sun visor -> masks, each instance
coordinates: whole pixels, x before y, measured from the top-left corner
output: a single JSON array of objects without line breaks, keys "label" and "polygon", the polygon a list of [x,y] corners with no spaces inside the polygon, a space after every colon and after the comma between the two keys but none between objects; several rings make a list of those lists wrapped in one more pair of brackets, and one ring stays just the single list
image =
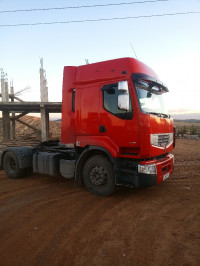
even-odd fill
[{"label": "sun visor", "polygon": [[143,73],[134,73],[133,75],[132,73],[132,78],[134,81],[141,80],[147,81],[151,83],[152,83],[152,85],[156,86],[156,85],[166,92],[170,92],[169,91],[166,85],[159,80],[155,78],[150,76]]}]

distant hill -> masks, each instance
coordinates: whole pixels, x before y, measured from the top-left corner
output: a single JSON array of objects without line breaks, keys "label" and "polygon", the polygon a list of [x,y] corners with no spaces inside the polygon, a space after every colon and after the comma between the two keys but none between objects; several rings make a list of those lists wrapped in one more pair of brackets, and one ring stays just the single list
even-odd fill
[{"label": "distant hill", "polygon": [[198,113],[191,113],[175,114],[171,114],[171,117],[175,119],[176,120],[200,120],[200,112]]},{"label": "distant hill", "polygon": [[192,124],[198,123],[199,125],[200,121],[200,120],[194,119],[183,119],[185,120],[181,119],[174,119],[175,122],[185,123]]}]

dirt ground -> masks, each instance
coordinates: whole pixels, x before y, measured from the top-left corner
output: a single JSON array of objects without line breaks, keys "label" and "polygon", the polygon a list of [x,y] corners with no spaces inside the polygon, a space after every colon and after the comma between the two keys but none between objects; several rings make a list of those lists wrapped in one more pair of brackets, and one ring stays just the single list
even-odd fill
[{"label": "dirt ground", "polygon": [[4,171],[0,171],[0,265],[4,266],[27,265],[142,265],[200,265],[200,141],[190,140],[177,140],[177,145],[175,151],[175,173],[162,184],[150,188],[138,189],[120,188],[113,196],[105,198],[96,196],[87,191],[85,187],[74,187],[73,182],[60,177],[39,176],[33,174],[26,178],[14,180],[7,178]]}]

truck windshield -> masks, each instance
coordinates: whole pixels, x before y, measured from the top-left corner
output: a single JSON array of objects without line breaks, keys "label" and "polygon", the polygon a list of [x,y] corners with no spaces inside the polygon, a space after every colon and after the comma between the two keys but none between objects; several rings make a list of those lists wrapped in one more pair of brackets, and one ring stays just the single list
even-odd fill
[{"label": "truck windshield", "polygon": [[138,80],[134,82],[138,99],[140,106],[140,107],[143,112],[157,115],[161,117],[169,117],[165,99],[166,95],[166,91],[160,85],[153,82]]}]

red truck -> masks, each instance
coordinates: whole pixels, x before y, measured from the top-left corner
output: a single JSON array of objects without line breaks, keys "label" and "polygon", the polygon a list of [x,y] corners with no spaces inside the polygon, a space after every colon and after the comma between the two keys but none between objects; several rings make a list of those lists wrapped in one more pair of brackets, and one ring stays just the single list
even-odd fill
[{"label": "red truck", "polygon": [[165,98],[168,88],[160,81],[153,70],[138,60],[131,58],[122,58],[77,67],[73,66],[64,67],[62,102],[62,118],[61,141],[51,141],[43,142],[35,147],[16,147],[5,149],[1,155],[1,166],[10,178],[16,178],[26,175],[30,172],[52,175],[60,175],[69,179],[74,178],[76,185],[84,183],[88,190],[100,196],[107,196],[112,194],[118,185],[139,187],[156,185],[169,177],[173,173],[174,157],[171,153],[175,145],[175,130],[172,119],[165,106]]}]

